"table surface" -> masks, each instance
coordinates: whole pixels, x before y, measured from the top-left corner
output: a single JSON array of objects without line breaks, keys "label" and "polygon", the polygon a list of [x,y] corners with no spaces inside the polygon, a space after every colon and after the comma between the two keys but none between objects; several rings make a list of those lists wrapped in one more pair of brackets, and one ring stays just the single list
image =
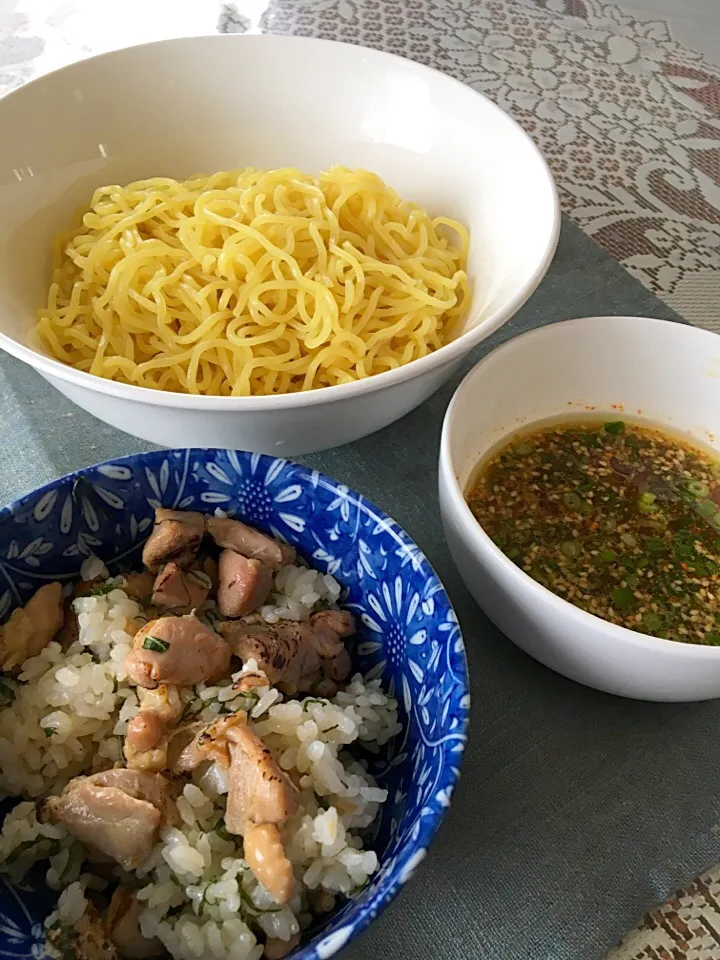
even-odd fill
[{"label": "table surface", "polygon": [[[451,594],[464,631],[471,669],[473,717],[462,780],[446,822],[426,863],[405,892],[360,942],[344,952],[347,960],[389,960],[398,957],[506,960],[596,960],[649,908],[720,857],[720,824],[714,739],[720,728],[718,705],[652,705],[620,700],[574,685],[532,661],[501,636],[468,596],[446,550],[436,503],[436,462],[442,417],[459,375],[424,406],[398,423],[353,445],[303,459],[364,493],[390,513],[424,549]],[[642,314],[679,319],[647,290],[651,287],[697,322],[714,327],[720,240],[720,197],[707,188],[700,151],[719,139],[704,115],[718,113],[715,79],[695,55],[677,49],[654,23],[644,33],[632,16],[603,0],[268,0],[123,0],[123,18],[108,28],[108,4],[92,0],[0,1],[0,93],[44,70],[103,49],[179,33],[234,31],[316,32],[346,40],[358,39],[439,65],[492,95],[529,127],[550,157],[566,209],[604,246],[605,252],[566,220],[558,254],[542,286],[518,316],[480,347],[466,366],[512,335],[544,323],[581,315]],[[147,447],[74,408],[26,366],[0,355],[0,504],[73,469]],[[633,110],[657,111],[652,128],[664,145],[642,133],[627,147],[637,118],[611,113],[618,123],[595,158],[583,154],[603,97],[616,106],[621,85],[632,83]],[[519,100],[515,83],[504,80],[511,53],[527,82]],[[677,956],[710,960],[720,953],[701,945],[678,948]],[[697,918],[697,897],[709,890],[701,881],[680,905]],[[677,100],[667,78],[679,76],[692,94]],[[577,95],[581,61],[590,94]],[[553,104],[559,76],[566,96]],[[633,946],[616,960],[642,956]],[[636,281],[615,260],[623,261],[646,286]],[[557,58],[553,69],[541,69],[548,56]],[[703,122],[704,144],[692,139]],[[665,254],[674,244],[679,253],[671,262]],[[652,180],[661,165],[669,179]]]}]

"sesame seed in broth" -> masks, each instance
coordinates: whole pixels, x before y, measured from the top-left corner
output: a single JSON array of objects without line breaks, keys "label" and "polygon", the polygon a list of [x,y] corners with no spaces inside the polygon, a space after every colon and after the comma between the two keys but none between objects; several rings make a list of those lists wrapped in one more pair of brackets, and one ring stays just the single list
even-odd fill
[{"label": "sesame seed in broth", "polygon": [[481,463],[465,496],[472,513],[498,547],[525,572],[562,598],[606,620],[637,631],[682,642],[720,645],[720,459],[662,428],[629,421],[584,418],[540,424],[510,438]]}]

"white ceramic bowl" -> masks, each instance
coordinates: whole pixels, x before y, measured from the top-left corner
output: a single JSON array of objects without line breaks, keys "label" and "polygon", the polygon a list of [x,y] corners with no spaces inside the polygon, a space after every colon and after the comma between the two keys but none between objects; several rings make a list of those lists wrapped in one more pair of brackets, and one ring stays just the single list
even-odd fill
[{"label": "white ceramic bowl", "polygon": [[[0,207],[3,211],[0,256],[0,346],[31,365],[73,402],[106,422],[144,439],[171,446],[235,447],[288,456],[341,444],[375,431],[405,414],[434,392],[450,375],[469,350],[504,323],[532,293],[548,267],[557,242],[559,212],[551,176],[535,145],[500,108],[468,87],[423,66],[378,51],[313,39],[235,35],[177,39],[126,49],[85,60],[27,84],[0,101]],[[272,168],[290,164],[313,173],[333,164],[370,168],[405,196],[467,223],[473,235],[469,267],[476,290],[462,335],[431,356],[364,381],[300,394],[265,398],[213,398],[164,393],[104,380],[69,368],[32,348],[27,337],[49,285],[51,240],[99,185],[152,176],[182,176],[249,165]]]},{"label": "white ceramic bowl", "polygon": [[635,317],[599,317],[555,323],[513,339],[484,358],[461,383],[447,411],[442,435],[440,461],[440,503],[449,548],[467,587],[492,620],[514,642],[538,660],[570,678],[603,691],[645,700],[688,701],[720,697],[720,648],[691,645],[642,635],[599,619],[562,600],[525,574],[492,543],[467,507],[463,495],[474,467],[491,448],[523,425],[558,415],[587,412],[588,408],[647,419],[685,433],[720,452],[720,337],[686,325]]}]

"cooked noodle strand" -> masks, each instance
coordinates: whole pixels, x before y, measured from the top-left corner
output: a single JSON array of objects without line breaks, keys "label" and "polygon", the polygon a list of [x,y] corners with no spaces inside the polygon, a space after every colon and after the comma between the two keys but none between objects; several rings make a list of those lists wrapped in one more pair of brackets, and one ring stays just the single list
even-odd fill
[{"label": "cooked noodle strand", "polygon": [[58,240],[59,251],[46,306],[39,312],[38,331],[50,353],[63,362],[102,377],[161,390],[230,396],[280,394],[349,382],[395,368],[435,351],[448,341],[469,304],[470,286],[465,269],[470,238],[462,224],[445,217],[431,218],[421,207],[405,201],[371,172],[334,167],[314,178],[293,169],[231,171],[180,181],[158,178],[98,188],[78,227]]}]

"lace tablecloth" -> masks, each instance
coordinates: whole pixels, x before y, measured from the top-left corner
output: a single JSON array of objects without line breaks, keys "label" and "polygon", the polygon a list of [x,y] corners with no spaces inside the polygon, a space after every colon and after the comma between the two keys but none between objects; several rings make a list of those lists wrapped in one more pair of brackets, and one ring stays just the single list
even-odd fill
[{"label": "lace tablecloth", "polygon": [[[0,0],[0,95],[34,76],[76,59],[116,47],[171,36],[213,32],[277,32],[320,36],[382,48],[429,64],[455,76],[489,95],[514,115],[542,147],[557,179],[565,214],[655,294],[691,322],[720,332],[720,72],[674,41],[665,22],[641,20],[623,8],[597,0],[273,0],[237,0],[233,3],[193,0]],[[720,868],[700,877],[646,917],[611,955],[612,960],[720,960]],[[557,955],[543,946],[537,960]],[[565,907],[538,903],[538,912]],[[475,945],[463,955],[486,956]],[[508,948],[505,958],[525,959]],[[589,960],[597,954],[588,951],[576,960]]]}]

